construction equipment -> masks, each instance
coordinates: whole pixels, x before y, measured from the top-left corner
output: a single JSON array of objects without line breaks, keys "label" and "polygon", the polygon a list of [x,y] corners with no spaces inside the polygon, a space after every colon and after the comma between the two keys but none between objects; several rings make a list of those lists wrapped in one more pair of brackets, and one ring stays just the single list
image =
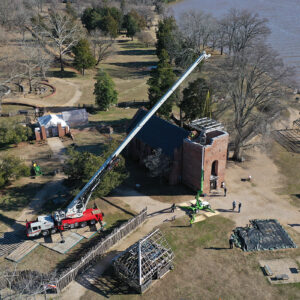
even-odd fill
[{"label": "construction equipment", "polygon": [[196,195],[195,198],[196,199],[196,203],[189,206],[178,206],[182,209],[187,211],[190,217],[190,225],[192,225],[194,223],[196,215],[197,214],[202,210],[209,211],[213,213],[215,213],[215,212],[211,207],[210,203],[207,201],[203,201],[199,198],[202,193],[202,190],[199,190]]},{"label": "construction equipment", "polygon": [[33,176],[36,176],[43,175],[43,174],[40,167],[37,163],[38,162],[32,161],[32,167],[31,171]]},{"label": "construction equipment", "polygon": [[56,211],[50,216],[41,216],[34,222],[27,222],[26,225],[28,237],[36,236],[41,234],[45,236],[58,230],[63,230],[80,226],[85,226],[89,223],[93,223],[97,221],[102,222],[103,218],[103,214],[101,212],[97,213],[94,209],[85,209],[93,192],[99,184],[102,177],[114,167],[118,162],[118,156],[121,152],[130,142],[143,127],[145,124],[167,100],[176,89],[189,75],[199,64],[202,60],[211,57],[204,52],[202,54],[187,70],[145,116],[132,130],[116,150],[113,154],[111,154],[100,168],[76,196],[65,210]]}]

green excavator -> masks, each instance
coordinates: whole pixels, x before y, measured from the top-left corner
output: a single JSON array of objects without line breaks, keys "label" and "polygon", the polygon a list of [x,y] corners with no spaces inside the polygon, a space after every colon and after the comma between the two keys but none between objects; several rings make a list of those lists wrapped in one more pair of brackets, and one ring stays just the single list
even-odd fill
[{"label": "green excavator", "polygon": [[37,163],[38,162],[32,161],[32,169],[31,171],[33,176],[36,176],[43,175],[42,171],[40,167]]},{"label": "green excavator", "polygon": [[180,206],[180,208],[187,211],[190,217],[190,223],[191,227],[192,225],[195,221],[196,214],[200,212],[199,211],[203,210],[213,212],[213,213],[216,212],[212,209],[210,204],[208,203],[210,202],[200,200],[200,196],[203,195],[203,190],[204,172],[202,168],[201,174],[201,178],[200,189],[195,196],[196,202],[195,204],[191,204],[191,206]]}]

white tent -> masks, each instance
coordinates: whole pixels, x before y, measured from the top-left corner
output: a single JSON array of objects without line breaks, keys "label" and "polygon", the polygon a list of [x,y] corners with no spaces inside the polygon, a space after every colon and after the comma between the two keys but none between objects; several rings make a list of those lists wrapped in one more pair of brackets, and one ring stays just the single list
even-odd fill
[{"label": "white tent", "polygon": [[63,121],[62,115],[58,115],[50,114],[38,118],[38,122],[40,126],[44,126],[46,129],[52,127],[57,127],[59,123],[60,123],[62,127],[66,127],[68,126],[64,120]]},{"label": "white tent", "polygon": [[62,115],[58,115],[50,114],[38,118],[38,123],[40,127],[35,130],[40,131],[40,129],[43,125],[45,128],[47,137],[51,137],[58,136],[58,124],[61,124],[62,128],[69,127],[66,123],[62,118]]}]

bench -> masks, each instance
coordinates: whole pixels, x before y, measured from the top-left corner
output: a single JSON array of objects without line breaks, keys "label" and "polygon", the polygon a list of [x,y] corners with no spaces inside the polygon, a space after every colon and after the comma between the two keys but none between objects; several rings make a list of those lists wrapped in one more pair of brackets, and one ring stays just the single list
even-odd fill
[{"label": "bench", "polygon": [[289,278],[290,277],[286,274],[280,274],[275,277],[277,280],[288,280]]},{"label": "bench", "polygon": [[272,276],[273,274],[273,273],[269,266],[268,265],[264,265],[264,270],[267,276]]}]

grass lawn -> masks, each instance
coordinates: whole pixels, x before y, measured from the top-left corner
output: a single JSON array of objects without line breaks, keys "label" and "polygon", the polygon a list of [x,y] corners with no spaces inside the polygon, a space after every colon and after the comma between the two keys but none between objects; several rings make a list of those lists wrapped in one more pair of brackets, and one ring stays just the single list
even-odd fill
[{"label": "grass lawn", "polygon": [[172,223],[167,223],[161,227],[175,254],[175,268],[162,279],[156,283],[142,296],[136,294],[121,282],[115,280],[111,269],[107,270],[97,281],[93,291],[88,290],[81,300],[90,299],[105,299],[109,298],[113,300],[156,299],[231,299],[299,299],[300,291],[300,285],[296,284],[277,286],[271,286],[266,279],[260,269],[258,262],[259,258],[272,258],[300,255],[299,249],[246,253],[238,249],[228,250],[228,237],[235,224],[229,220],[219,216],[210,218],[203,222],[194,224],[192,228],[186,226],[187,222],[186,218],[179,219]]},{"label": "grass lawn", "polygon": [[284,179],[283,187],[279,191],[280,194],[287,195],[291,196],[291,203],[300,208],[300,153],[295,153],[289,152],[284,148],[280,145],[274,141],[271,148],[271,155],[279,169],[281,174]]}]

